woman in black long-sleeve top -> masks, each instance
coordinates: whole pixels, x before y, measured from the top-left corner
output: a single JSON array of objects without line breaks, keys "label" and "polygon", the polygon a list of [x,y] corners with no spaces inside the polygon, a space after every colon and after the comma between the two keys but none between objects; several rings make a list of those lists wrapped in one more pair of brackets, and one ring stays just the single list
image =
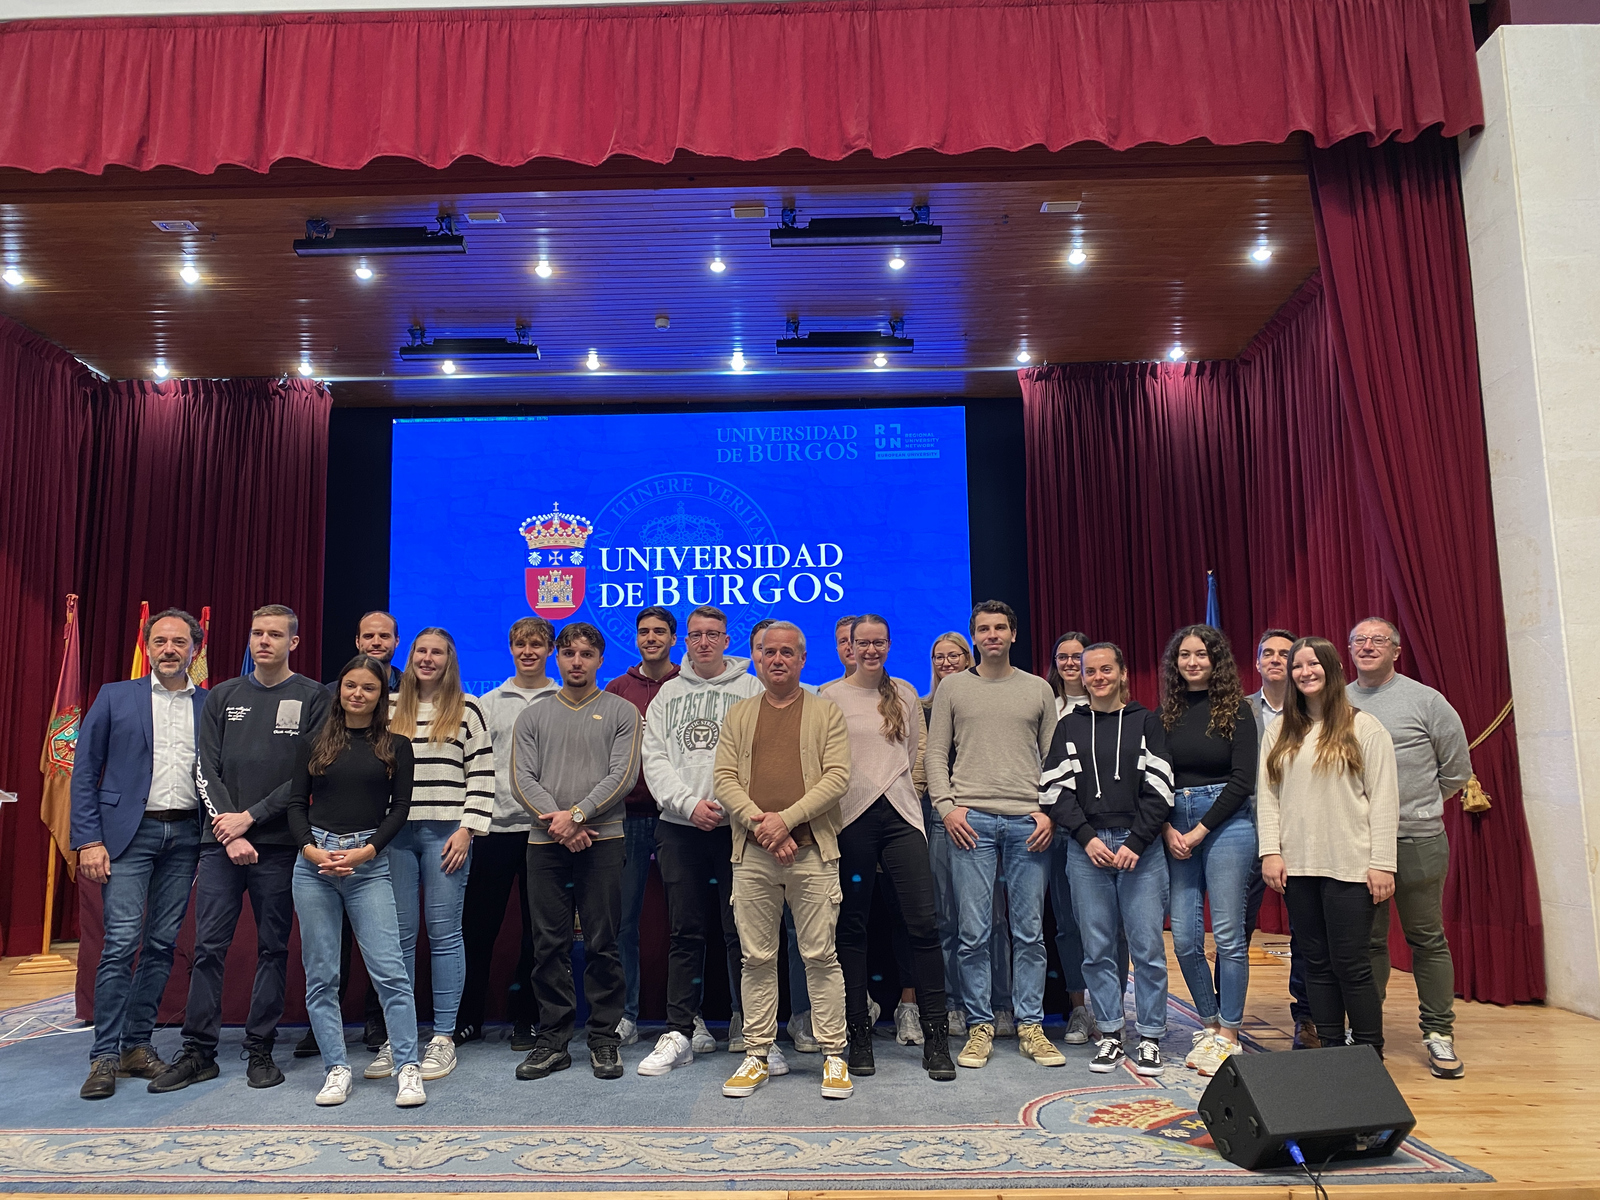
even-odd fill
[{"label": "woman in black long-sleeve top", "polygon": [[389,734],[387,668],[375,659],[359,654],[341,670],[336,702],[320,730],[302,745],[286,820],[302,850],[293,876],[293,894],[300,925],[308,1013],[328,1075],[315,1103],[328,1107],[347,1100],[354,1079],[347,1063],[339,1001],[341,927],[347,914],[369,976],[381,999],[399,1073],[397,1105],[408,1108],[426,1102],[418,1064],[415,1007],[401,949],[394,892],[385,848],[408,818],[415,766],[409,741]]}]

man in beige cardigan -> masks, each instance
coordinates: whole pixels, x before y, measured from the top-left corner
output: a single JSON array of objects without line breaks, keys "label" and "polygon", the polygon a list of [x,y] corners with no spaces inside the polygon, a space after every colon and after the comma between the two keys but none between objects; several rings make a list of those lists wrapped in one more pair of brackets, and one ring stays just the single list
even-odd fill
[{"label": "man in beige cardigan", "polygon": [[722,1089],[727,1096],[746,1097],[768,1081],[767,1055],[777,1033],[778,984],[776,967],[785,901],[793,912],[811,1000],[814,1032],[826,1056],[821,1091],[824,1098],[846,1099],[853,1090],[843,1053],[847,1044],[843,977],[835,952],[835,928],[842,894],[838,876],[840,803],[850,780],[850,751],[845,719],[836,704],[801,689],[799,675],[805,661],[805,635],[792,623],[776,622],[765,631],[761,649],[763,693],[736,703],[727,713],[718,743],[714,774],[715,798],[731,817],[733,870],[732,904],[744,957],[742,986],[747,1057]]}]

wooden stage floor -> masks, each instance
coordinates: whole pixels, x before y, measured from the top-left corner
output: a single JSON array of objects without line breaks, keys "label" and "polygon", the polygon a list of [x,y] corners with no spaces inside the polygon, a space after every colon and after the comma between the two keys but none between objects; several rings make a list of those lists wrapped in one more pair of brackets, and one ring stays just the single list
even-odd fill
[{"label": "wooden stage floor", "polygon": [[[1600,1021],[1536,1004],[1502,1008],[1480,1004],[1458,1003],[1457,1044],[1468,1069],[1461,1081],[1435,1080],[1428,1071],[1416,1027],[1416,993],[1410,974],[1393,974],[1386,1008],[1387,1066],[1417,1118],[1416,1137],[1496,1177],[1494,1184],[1335,1187],[1340,1200],[1433,1200],[1447,1196],[1533,1196],[1543,1200],[1600,1199],[1600,1090],[1587,1055],[1600,1052]],[[1247,1009],[1247,1032],[1265,1045],[1288,1047],[1291,1034],[1287,1003],[1287,958],[1278,958],[1272,965],[1254,965]],[[1288,1187],[1210,1188],[1084,1189],[1106,1199],[1167,1197],[1239,1200],[1311,1200],[1310,1185]],[[14,976],[10,970],[21,958],[0,960],[0,1011],[61,993],[72,987],[72,975]],[[740,1200],[913,1200],[924,1193],[896,1190],[880,1192],[739,1192]],[[942,1191],[941,1200],[1051,1200],[1053,1193],[1036,1188],[1014,1192]],[[614,1200],[727,1200],[729,1192],[665,1192],[609,1193]],[[1285,939],[1258,933],[1256,947],[1283,950]],[[559,1200],[593,1193],[540,1193],[541,1200]],[[1174,991],[1183,992],[1176,960],[1170,962]],[[73,958],[76,947],[61,945],[56,951]],[[503,1200],[503,1192],[482,1199]],[[374,1194],[363,1200],[391,1200]],[[446,1193],[429,1200],[452,1200]]]}]

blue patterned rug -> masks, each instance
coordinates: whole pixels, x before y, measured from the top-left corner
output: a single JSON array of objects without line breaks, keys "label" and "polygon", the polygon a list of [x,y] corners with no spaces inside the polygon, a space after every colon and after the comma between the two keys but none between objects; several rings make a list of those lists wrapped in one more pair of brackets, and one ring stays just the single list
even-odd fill
[{"label": "blue patterned rug", "polygon": [[[393,1107],[394,1081],[364,1081],[358,1073],[370,1056],[356,1043],[350,1049],[358,1081],[348,1104],[320,1110],[311,1101],[323,1077],[319,1061],[289,1058],[290,1030],[277,1056],[288,1080],[278,1088],[253,1091],[245,1086],[237,1029],[224,1033],[220,1079],[165,1096],[148,1095],[142,1080],[122,1081],[109,1101],[84,1102],[76,1094],[87,1069],[88,1034],[49,1036],[71,1010],[49,1001],[0,1015],[0,1035],[28,1024],[0,1046],[0,1192],[284,1192],[968,1188],[1285,1184],[1290,1175],[1242,1172],[1216,1154],[1194,1109],[1206,1081],[1177,1064],[1158,1082],[1124,1071],[1102,1077],[1088,1071],[1089,1047],[1068,1047],[1068,1066],[1046,1070],[1019,1056],[1015,1041],[999,1041],[989,1066],[944,1085],[926,1080],[917,1047],[898,1047],[879,1027],[876,1076],[858,1081],[850,1101],[826,1102],[819,1095],[821,1056],[788,1053],[793,1070],[744,1101],[723,1098],[719,1086],[739,1060],[721,1050],[663,1078],[640,1078],[632,1070],[649,1049],[649,1040],[623,1050],[628,1073],[621,1081],[595,1081],[576,1042],[573,1069],[542,1081],[518,1082],[503,1030],[462,1049],[456,1073],[428,1085],[429,1103],[411,1111]],[[1392,1160],[1328,1171],[1330,1183],[1486,1183],[1490,1176],[1413,1140]],[[1166,1050],[1180,1065],[1195,1027],[1193,1013],[1174,1001]],[[167,1055],[176,1049],[176,1031],[161,1031],[156,1044]]]}]

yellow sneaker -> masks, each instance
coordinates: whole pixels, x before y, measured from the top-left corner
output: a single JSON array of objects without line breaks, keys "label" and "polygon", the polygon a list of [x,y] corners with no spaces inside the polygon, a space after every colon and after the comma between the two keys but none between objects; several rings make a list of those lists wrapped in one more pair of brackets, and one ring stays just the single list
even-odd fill
[{"label": "yellow sneaker", "polygon": [[985,1066],[991,1054],[994,1035],[994,1026],[989,1023],[980,1023],[969,1026],[968,1040],[956,1060],[960,1066],[977,1069]]},{"label": "yellow sneaker", "polygon": [[821,1091],[822,1098],[835,1100],[849,1098],[853,1092],[853,1086],[845,1058],[829,1054],[825,1059]]},{"label": "yellow sneaker", "polygon": [[769,1074],[767,1061],[752,1054],[746,1056],[737,1071],[724,1083],[722,1091],[725,1096],[738,1098],[750,1095],[761,1086],[768,1082]]},{"label": "yellow sneaker", "polygon": [[1046,1067],[1064,1066],[1066,1062],[1065,1056],[1046,1036],[1041,1026],[1037,1024],[1023,1024],[1018,1026],[1019,1049],[1021,1054],[1032,1059],[1036,1064]]}]

